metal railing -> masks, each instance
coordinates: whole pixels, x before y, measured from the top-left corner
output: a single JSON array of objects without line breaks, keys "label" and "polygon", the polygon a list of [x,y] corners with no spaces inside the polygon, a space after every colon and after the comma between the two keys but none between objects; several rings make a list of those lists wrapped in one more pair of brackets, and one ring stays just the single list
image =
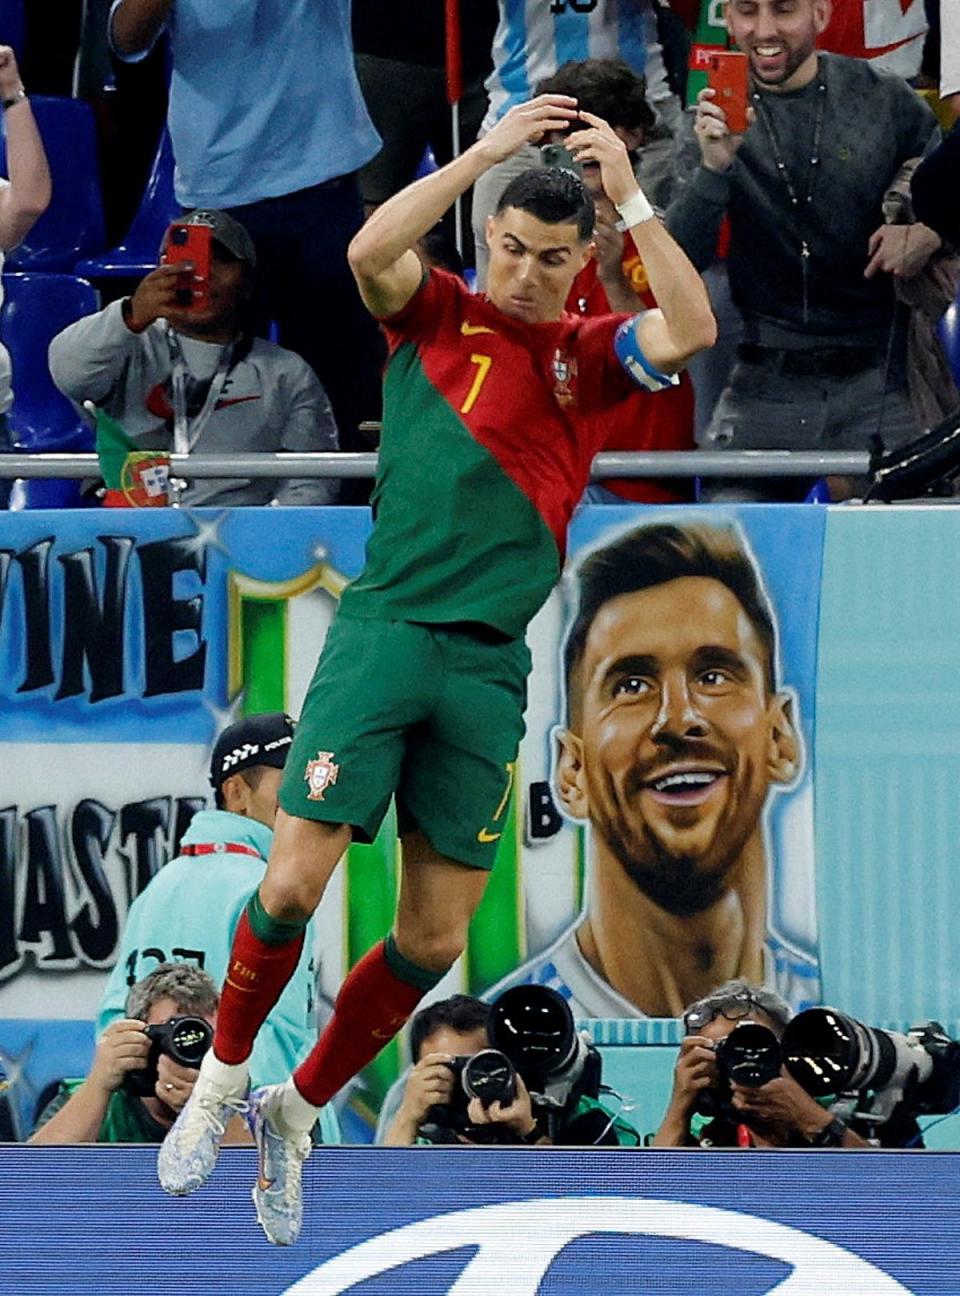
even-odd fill
[{"label": "metal railing", "polygon": [[[594,457],[591,479],[619,478],[708,477],[778,477],[863,476],[868,472],[870,456],[865,452],[765,451],[705,451],[605,452]],[[185,479],[218,478],[301,478],[308,477],[373,478],[379,457],[374,453],[319,452],[315,453],[271,453],[224,455],[170,455],[171,474]],[[38,453],[34,454],[0,454],[0,479],[87,479],[101,476],[97,456],[91,453]]]}]

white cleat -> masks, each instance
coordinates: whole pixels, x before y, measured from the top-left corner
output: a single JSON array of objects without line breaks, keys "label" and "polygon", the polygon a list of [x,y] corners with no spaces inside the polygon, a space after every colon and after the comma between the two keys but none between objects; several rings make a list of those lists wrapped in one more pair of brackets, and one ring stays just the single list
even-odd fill
[{"label": "white cleat", "polygon": [[312,1148],[310,1134],[298,1132],[285,1136],[278,1131],[269,1108],[280,1087],[275,1085],[253,1090],[248,1100],[247,1121],[258,1148],[258,1172],[252,1195],[258,1219],[269,1241],[277,1245],[291,1245],[299,1238],[303,1217],[302,1167]]},{"label": "white cleat", "polygon": [[247,1105],[242,1092],[226,1091],[201,1072],[190,1096],[160,1147],[157,1168],[161,1187],[168,1193],[175,1195],[188,1195],[203,1185],[210,1176],[215,1166],[226,1127],[235,1114],[245,1114]]}]

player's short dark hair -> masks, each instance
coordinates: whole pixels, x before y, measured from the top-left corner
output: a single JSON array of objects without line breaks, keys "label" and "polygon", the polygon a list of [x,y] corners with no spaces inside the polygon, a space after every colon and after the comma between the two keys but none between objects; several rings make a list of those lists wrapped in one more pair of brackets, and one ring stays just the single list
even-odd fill
[{"label": "player's short dark hair", "polygon": [[524,171],[511,180],[501,195],[496,208],[497,215],[509,208],[524,211],[547,224],[576,224],[579,241],[585,243],[592,237],[595,220],[594,200],[577,175],[571,171],[557,168],[535,167]]},{"label": "player's short dark hair", "polygon": [[[263,778],[268,767],[263,765],[257,765],[244,768],[237,772],[252,791],[256,790]],[[214,788],[214,798],[216,808],[222,810],[226,808],[223,793],[223,783]]]},{"label": "player's short dark hair", "polygon": [[415,1064],[419,1059],[421,1050],[426,1039],[443,1027],[462,1033],[486,1028],[490,1011],[488,1004],[472,996],[458,994],[432,1004],[416,1013],[411,1022],[409,1035],[412,1060]]},{"label": "player's short dark hair", "polygon": [[[655,124],[656,115],[646,99],[646,79],[632,70],[625,61],[618,59],[590,59],[579,61],[568,61],[549,77],[540,82],[535,90],[537,95],[548,93],[569,95],[577,99],[579,107],[603,119],[612,127],[633,130],[639,128],[649,129]],[[584,124],[573,121],[569,130],[577,130]]]},{"label": "player's short dark hair", "polygon": [[589,555],[578,569],[579,601],[577,613],[565,642],[564,661],[569,717],[579,712],[579,690],[574,677],[584,654],[591,625],[602,606],[620,595],[643,591],[681,578],[698,577],[714,580],[725,586],[737,599],[751,623],[764,651],[764,668],[766,687],[771,694],[776,686],[776,631],[773,613],[757,569],[737,530],[731,524],[654,524],[637,527]]}]

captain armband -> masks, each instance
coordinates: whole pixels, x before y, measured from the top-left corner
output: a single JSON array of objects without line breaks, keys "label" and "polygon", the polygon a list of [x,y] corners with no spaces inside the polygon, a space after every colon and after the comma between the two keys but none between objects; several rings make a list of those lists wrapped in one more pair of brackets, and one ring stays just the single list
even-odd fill
[{"label": "captain armband", "polygon": [[618,328],[614,338],[614,349],[622,366],[637,385],[649,391],[659,391],[679,384],[679,374],[669,375],[661,372],[654,367],[644,354],[638,343],[636,335],[636,325],[642,313],[625,320]]}]

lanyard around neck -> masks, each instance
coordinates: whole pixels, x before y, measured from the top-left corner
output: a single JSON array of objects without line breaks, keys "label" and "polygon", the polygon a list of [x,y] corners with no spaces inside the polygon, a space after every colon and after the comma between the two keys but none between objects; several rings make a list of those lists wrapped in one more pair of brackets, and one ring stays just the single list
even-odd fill
[{"label": "lanyard around neck", "polygon": [[179,341],[173,329],[168,326],[166,332],[172,365],[171,376],[172,398],[174,418],[174,449],[176,454],[187,454],[191,452],[215,409],[224,389],[227,378],[234,361],[235,342],[229,342],[222,349],[216,372],[211,380],[203,405],[192,421],[187,414],[187,384],[188,370]]}]

